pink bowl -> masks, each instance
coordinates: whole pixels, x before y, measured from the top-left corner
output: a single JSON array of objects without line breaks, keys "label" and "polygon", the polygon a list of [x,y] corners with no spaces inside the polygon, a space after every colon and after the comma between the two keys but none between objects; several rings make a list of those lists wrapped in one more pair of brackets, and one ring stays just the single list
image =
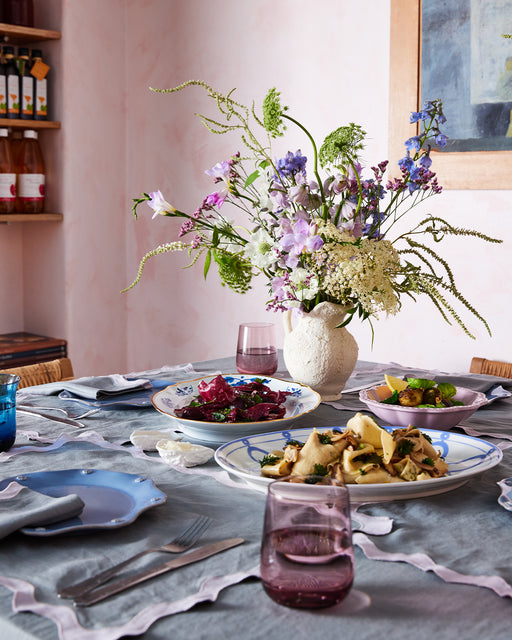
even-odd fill
[{"label": "pink bowl", "polygon": [[483,393],[465,388],[457,387],[457,392],[453,399],[462,401],[465,405],[442,408],[417,408],[398,405],[382,404],[379,400],[379,393],[383,387],[373,387],[360,391],[359,396],[360,400],[367,405],[368,409],[380,419],[384,426],[395,426],[406,427],[410,425],[419,428],[443,430],[448,430],[468,418],[480,407],[488,403],[487,398]]}]

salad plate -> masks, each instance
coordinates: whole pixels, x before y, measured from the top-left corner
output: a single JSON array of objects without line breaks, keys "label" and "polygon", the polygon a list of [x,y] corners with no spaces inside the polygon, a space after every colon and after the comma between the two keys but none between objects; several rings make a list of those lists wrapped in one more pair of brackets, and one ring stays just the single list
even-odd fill
[{"label": "salad plate", "polygon": [[120,528],[131,523],[143,512],[152,507],[165,503],[168,496],[154,486],[153,481],[143,476],[106,470],[90,469],[70,469],[20,474],[0,481],[0,490],[6,488],[10,482],[16,482],[30,489],[49,496],[58,497],[75,494],[81,498],[85,506],[79,515],[70,519],[38,527],[25,527],[20,530],[24,533],[33,536],[49,536],[72,533],[80,533],[87,530]]},{"label": "salad plate", "polygon": [[[422,432],[430,437],[433,445],[445,459],[449,467],[448,476],[427,480],[405,482],[374,484],[346,484],[351,498],[354,502],[376,502],[423,497],[442,493],[453,490],[463,485],[473,477],[499,464],[503,455],[501,449],[486,441],[465,435],[435,430],[422,429]],[[225,444],[218,448],[215,454],[215,460],[224,469],[256,490],[265,491],[272,480],[262,476],[259,460],[275,450],[282,450],[289,440],[306,441],[313,428],[301,428],[269,433],[264,433],[237,439]],[[344,427],[329,427],[329,429],[337,428],[343,431]],[[385,427],[388,431],[392,431],[393,427]]]},{"label": "salad plate", "polygon": [[180,428],[185,435],[199,442],[205,442],[217,444],[227,442],[237,438],[276,429],[283,429],[290,426],[299,418],[311,412],[318,407],[321,401],[320,395],[304,384],[270,377],[240,374],[222,374],[223,379],[231,386],[235,387],[253,382],[260,381],[274,391],[283,391],[289,393],[284,403],[285,413],[282,418],[249,422],[216,422],[188,419],[176,416],[175,410],[190,404],[199,394],[198,387],[202,380],[210,384],[218,375],[206,376],[189,381],[176,383],[156,393],[153,397],[153,404],[158,411],[174,419],[180,423]]}]

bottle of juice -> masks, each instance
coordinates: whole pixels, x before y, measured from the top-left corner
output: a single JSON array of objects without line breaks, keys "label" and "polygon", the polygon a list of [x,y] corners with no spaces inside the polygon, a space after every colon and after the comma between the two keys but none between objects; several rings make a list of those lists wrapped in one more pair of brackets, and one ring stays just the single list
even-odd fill
[{"label": "bottle of juice", "polygon": [[19,129],[12,128],[10,132],[9,139],[12,159],[15,170],[18,164],[18,155],[21,145],[23,141],[23,131]]},{"label": "bottle of juice", "polygon": [[25,130],[23,141],[20,147],[17,162],[17,194],[16,209],[18,212],[33,213],[40,213],[44,210],[45,190],[45,167],[42,153],[39,144],[37,132],[33,130]]},{"label": "bottle of juice", "polygon": [[5,214],[9,214],[15,212],[16,192],[16,177],[14,164],[11,151],[10,143],[8,137],[8,130],[5,128],[0,128],[0,213]]},{"label": "bottle of juice", "polygon": [[7,117],[7,82],[6,69],[4,57],[2,50],[2,54],[0,58],[0,118],[4,118]]},{"label": "bottle of juice", "polygon": [[20,117],[23,119],[34,119],[34,91],[35,77],[30,73],[31,67],[29,53],[29,49],[25,47],[20,47],[18,50],[18,67],[20,79]]},{"label": "bottle of juice", "polygon": [[34,118],[37,120],[46,120],[48,116],[48,110],[47,97],[48,99],[47,74],[50,68],[50,67],[42,61],[42,52],[38,49],[32,49],[32,66],[30,72],[34,79],[34,96],[33,100],[34,108]]},{"label": "bottle of juice", "polygon": [[5,65],[7,88],[7,117],[17,119],[20,115],[20,79],[14,56],[14,47],[5,45],[3,49]]}]

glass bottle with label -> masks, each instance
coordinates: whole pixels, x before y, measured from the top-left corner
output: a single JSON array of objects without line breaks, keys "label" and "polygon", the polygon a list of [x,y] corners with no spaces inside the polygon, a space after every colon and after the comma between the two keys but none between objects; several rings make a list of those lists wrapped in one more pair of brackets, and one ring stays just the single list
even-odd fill
[{"label": "glass bottle with label", "polygon": [[48,115],[48,106],[47,101],[48,97],[47,74],[50,68],[49,66],[42,61],[42,52],[38,49],[32,49],[32,65],[30,73],[34,78],[34,96],[33,100],[34,106],[34,118],[37,120],[46,120]]},{"label": "glass bottle with label", "polygon": [[20,117],[23,119],[34,119],[34,87],[35,79],[30,71],[31,67],[29,53],[29,49],[25,47],[20,47],[18,50],[18,67],[20,79]]},{"label": "glass bottle with label", "polygon": [[20,112],[20,86],[18,69],[15,62],[14,53],[14,47],[5,45],[3,49],[5,64],[7,87],[7,118],[19,118]]},{"label": "glass bottle with label", "polygon": [[0,213],[5,214],[9,214],[15,212],[16,192],[16,176],[14,164],[11,151],[10,143],[8,137],[8,130],[5,128],[0,128]]},{"label": "glass bottle with label", "polygon": [[0,118],[4,118],[7,117],[7,82],[6,69],[4,57],[2,52],[0,59]]},{"label": "glass bottle with label", "polygon": [[10,132],[9,137],[11,153],[14,168],[16,168],[18,163],[18,155],[21,145],[23,141],[23,130],[13,128]]},{"label": "glass bottle with label", "polygon": [[45,190],[45,167],[42,153],[39,144],[37,132],[33,130],[25,130],[23,141],[20,147],[17,162],[17,192],[16,209],[18,212],[31,213],[40,213],[44,210]]}]

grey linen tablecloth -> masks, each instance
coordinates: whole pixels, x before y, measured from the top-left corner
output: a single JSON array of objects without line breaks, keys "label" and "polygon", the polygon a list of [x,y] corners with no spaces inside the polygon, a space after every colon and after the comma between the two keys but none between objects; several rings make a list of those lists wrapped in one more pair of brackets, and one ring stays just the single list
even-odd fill
[{"label": "grey linen tablecloth", "polygon": [[[492,588],[458,583],[466,576],[490,576],[492,585],[512,589],[512,514],[498,505],[499,480],[512,476],[512,452],[506,448],[512,441],[512,399],[507,398],[486,406],[461,426],[468,432],[487,434],[481,437],[505,448],[501,464],[452,492],[431,497],[359,506],[355,521],[361,520],[364,533],[356,533],[356,574],[353,592],[343,604],[321,611],[300,611],[279,606],[266,596],[257,577],[249,578],[220,591],[213,602],[200,603],[187,612],[170,615],[180,602],[202,590],[216,592],[216,579],[234,573],[233,583],[257,569],[265,496],[242,485],[232,485],[213,460],[201,467],[177,470],[162,463],[155,454],[138,456],[128,441],[133,430],[168,428],[171,420],[152,409],[106,409],[85,419],[86,428],[79,429],[27,415],[18,414],[18,435],[14,449],[0,456],[0,479],[32,471],[84,468],[115,470],[147,476],[168,496],[167,503],[144,512],[133,524],[119,529],[66,536],[32,537],[16,532],[1,541],[0,561],[0,638],[10,639],[95,640],[129,636],[145,616],[149,626],[142,636],[151,640],[220,639],[242,637],[247,639],[272,638],[310,640],[317,638],[362,640],[378,637],[454,638],[508,640],[511,636],[512,598],[500,596]],[[85,610],[76,608],[56,596],[57,589],[91,575],[143,549],[170,541],[197,513],[208,515],[213,521],[201,544],[233,536],[245,537],[247,543],[202,562],[164,575]],[[299,419],[294,427],[343,425],[356,411],[365,410],[355,391],[342,396],[343,411],[323,403],[312,415]],[[359,362],[346,388],[382,381],[384,372],[399,375],[410,371],[401,366]],[[485,391],[497,382],[512,391],[512,381],[489,377],[435,372],[437,379],[444,375],[456,384]],[[193,364],[200,372],[235,371],[233,358]],[[40,396],[37,405],[77,408],[71,401]],[[137,568],[158,563],[165,558],[156,555],[139,562]],[[434,373],[410,368],[411,373],[428,377]],[[376,532],[390,526],[390,532],[383,535],[371,535],[372,526]],[[276,377],[287,377],[282,363]]]}]

